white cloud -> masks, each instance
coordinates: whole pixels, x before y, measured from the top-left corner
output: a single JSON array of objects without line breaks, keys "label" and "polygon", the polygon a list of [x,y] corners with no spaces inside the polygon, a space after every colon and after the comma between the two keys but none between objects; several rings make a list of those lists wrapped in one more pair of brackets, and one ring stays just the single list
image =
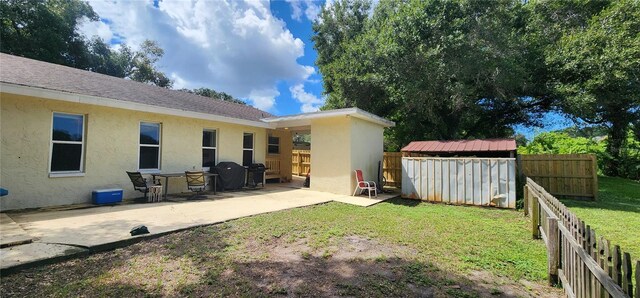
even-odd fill
[{"label": "white cloud", "polygon": [[275,84],[281,81],[297,83],[305,81],[314,71],[313,67],[299,64],[296,60],[304,54],[304,42],[292,35],[283,21],[273,16],[267,1],[217,1],[199,0],[179,1],[167,0],[159,2],[159,7],[153,7],[153,1],[111,1],[93,0],[89,2],[94,9],[107,22],[93,23],[86,22],[80,29],[86,36],[98,31],[100,36],[110,37],[117,36],[135,49],[146,39],[156,40],[165,51],[165,55],[159,63],[160,69],[171,76],[175,83],[175,87],[188,88],[208,87],[220,91],[226,92],[238,98],[248,98],[252,104],[259,108],[269,110],[275,108],[275,97],[279,95]]},{"label": "white cloud", "polygon": [[314,2],[315,1],[310,0],[306,0],[305,3],[307,7],[305,10],[305,14],[307,18],[311,21],[315,21],[318,17],[321,11],[322,7]]},{"label": "white cloud", "polygon": [[248,95],[248,99],[252,104],[255,107],[262,110],[269,111],[273,110],[275,103],[274,98],[281,94],[274,88],[269,88],[261,90],[252,90],[250,94]]},{"label": "white cloud", "polygon": [[292,12],[291,17],[291,18],[298,21],[301,21],[302,11],[301,3],[300,0],[287,0],[285,1],[291,5]]},{"label": "white cloud", "polygon": [[317,0],[284,0],[290,4],[292,11],[291,18],[298,21],[302,21],[303,5],[304,7],[304,15],[308,20],[313,21],[317,18],[322,8],[320,2]]},{"label": "white cloud", "polygon": [[95,36],[101,38],[108,43],[112,39],[113,35],[108,25],[102,22],[91,22],[85,17],[81,23],[83,27],[83,32],[87,38],[92,38]]},{"label": "white cloud", "polygon": [[302,113],[313,112],[318,111],[320,107],[324,104],[324,99],[318,97],[313,94],[309,93],[304,90],[304,84],[296,84],[289,89],[293,98],[302,104],[301,109]]}]

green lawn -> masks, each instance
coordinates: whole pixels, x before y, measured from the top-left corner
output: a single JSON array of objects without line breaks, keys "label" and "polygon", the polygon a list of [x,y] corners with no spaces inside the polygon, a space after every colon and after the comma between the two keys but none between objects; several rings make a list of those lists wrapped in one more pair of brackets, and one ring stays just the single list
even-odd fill
[{"label": "green lawn", "polygon": [[545,286],[546,254],[542,241],[531,239],[530,222],[519,211],[422,203],[409,200],[396,199],[366,208],[339,203],[331,203],[261,215],[176,233],[111,251],[92,255],[88,257],[28,270],[2,277],[0,281],[0,296],[180,296],[336,296],[397,297],[410,296],[469,297],[499,295],[512,296],[556,296],[560,290]]},{"label": "green lawn", "polygon": [[634,260],[640,260],[640,183],[627,179],[611,177],[599,177],[599,196],[597,201],[562,200],[562,202],[595,230],[598,237],[603,236],[611,242],[620,246],[624,252],[629,252]]}]

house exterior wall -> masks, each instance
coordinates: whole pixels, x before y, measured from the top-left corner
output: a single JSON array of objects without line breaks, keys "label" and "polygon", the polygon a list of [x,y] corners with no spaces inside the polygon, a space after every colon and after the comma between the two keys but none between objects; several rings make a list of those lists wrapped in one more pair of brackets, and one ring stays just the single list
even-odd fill
[{"label": "house exterior wall", "polygon": [[354,170],[359,169],[363,171],[363,177],[365,180],[378,182],[378,163],[382,161],[384,153],[383,142],[384,144],[383,136],[384,128],[381,126],[368,121],[351,117],[351,177],[351,195],[356,185]]},{"label": "house exterior wall", "polygon": [[[161,172],[181,172],[186,170],[201,169],[202,147],[202,129],[217,129],[217,161],[232,161],[242,164],[242,141],[244,132],[254,132],[254,161],[264,162],[266,155],[267,133],[265,128],[261,128],[174,116],[132,111],[127,110],[0,93],[0,186],[9,190],[9,195],[0,199],[0,209],[5,210],[91,202],[91,190],[105,188],[123,188],[125,198],[139,197],[141,193],[134,190],[125,172],[138,170],[138,157],[139,125],[140,121],[161,123]],[[85,114],[85,142],[84,177],[49,177],[49,159],[51,147],[52,116],[53,112]],[[169,193],[187,191],[184,178],[171,178]]]},{"label": "house exterior wall", "polygon": [[312,137],[311,154],[311,165],[312,165],[310,189],[314,190],[334,193],[339,194],[348,194],[353,191],[350,187],[351,171],[351,126],[350,118],[342,116],[333,118],[315,119],[311,122],[311,133]]},{"label": "house exterior wall", "polygon": [[312,177],[311,182],[311,189],[345,195],[352,195],[356,184],[354,170],[361,169],[366,180],[377,181],[377,163],[383,159],[383,132],[384,128],[380,125],[353,117],[341,117],[332,118],[312,121],[311,128],[312,141],[311,150]]}]

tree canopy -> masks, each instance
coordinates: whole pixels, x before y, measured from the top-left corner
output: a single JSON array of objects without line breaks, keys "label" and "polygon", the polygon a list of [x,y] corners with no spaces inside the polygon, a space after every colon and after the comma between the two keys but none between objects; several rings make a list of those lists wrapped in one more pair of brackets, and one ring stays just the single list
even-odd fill
[{"label": "tree canopy", "polygon": [[323,9],[313,27],[315,34],[313,40],[318,53],[317,65],[323,76],[324,91],[327,99],[324,109],[350,107],[358,107],[395,121],[398,126],[385,132],[387,150],[395,150],[413,140],[430,139],[469,139],[513,136],[513,125],[537,126],[542,124],[539,116],[550,110],[560,111],[580,123],[606,128],[608,136],[606,158],[606,174],[619,175],[628,145],[628,132],[637,139],[640,135],[640,2],[631,0],[613,1],[572,0],[568,1],[528,1],[506,0],[491,1],[445,0],[403,1],[381,0],[373,10],[368,0],[341,0]]},{"label": "tree canopy", "polygon": [[640,119],[640,1],[615,1],[590,18],[583,25],[565,29],[562,35],[546,49],[546,61],[553,74],[549,82],[558,98],[562,110],[576,118],[591,124],[605,125],[608,129],[609,141],[607,145],[607,151],[611,158],[605,172],[611,175],[617,175],[620,167],[621,156],[631,123]]},{"label": "tree canopy", "polygon": [[[368,4],[353,5],[346,1],[339,2],[322,12],[321,19],[314,24],[314,30],[319,33],[313,38],[319,55],[317,63],[323,76],[327,102],[324,108],[359,107],[395,121],[398,126],[387,133],[387,149],[396,149],[415,139],[447,139],[501,137],[512,135],[512,124],[536,124],[536,116],[549,101],[544,97],[535,97],[537,84],[532,78],[526,44],[521,32],[524,28],[525,11],[518,1],[457,1],[431,0],[427,1],[381,1],[370,16],[359,11]],[[349,20],[348,30],[333,24],[345,19]],[[358,9],[355,13],[343,7]],[[328,47],[341,51],[322,49]]]},{"label": "tree canopy", "polygon": [[180,91],[182,91],[195,94],[202,96],[220,100],[232,102],[240,104],[246,105],[246,102],[243,101],[232,96],[231,95],[224,92],[219,92],[215,90],[208,88],[197,88],[192,90],[188,89],[180,89]]},{"label": "tree canopy", "polygon": [[168,88],[172,87],[172,82],[163,72],[159,71],[156,65],[159,59],[163,56],[164,52],[155,41],[146,40],[140,46],[140,50],[134,51],[125,44],[121,44],[118,50],[113,49],[104,41],[96,37],[89,40],[77,31],[77,26],[84,21],[98,21],[99,17],[88,3],[80,0],[9,0],[0,2],[0,51],[6,53],[87,70]]},{"label": "tree canopy", "polygon": [[47,1],[35,0],[7,0],[0,2],[0,22],[1,26],[0,33],[0,48],[2,52],[54,63],[80,68],[85,68],[89,65],[84,37],[77,32],[76,27],[82,20],[97,21],[98,17],[89,4],[80,0],[51,0]]}]

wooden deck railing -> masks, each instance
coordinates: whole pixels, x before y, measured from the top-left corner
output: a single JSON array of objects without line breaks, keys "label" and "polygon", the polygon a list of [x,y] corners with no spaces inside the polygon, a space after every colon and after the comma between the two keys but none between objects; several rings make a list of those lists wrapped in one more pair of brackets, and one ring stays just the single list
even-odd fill
[{"label": "wooden deck railing", "polygon": [[265,175],[266,179],[281,178],[280,165],[280,159],[278,158],[271,157],[267,157],[265,161],[265,166],[267,169],[265,173]]},{"label": "wooden deck railing", "polygon": [[629,253],[623,252],[619,245],[613,245],[603,237],[598,238],[595,231],[581,220],[563,204],[528,177],[524,188],[525,202],[525,215],[530,215],[532,220],[532,233],[534,239],[543,239],[547,247],[549,283],[554,284],[560,282],[565,292],[568,297],[640,297],[640,261],[636,261],[635,268],[635,296],[634,287],[632,261]]}]

